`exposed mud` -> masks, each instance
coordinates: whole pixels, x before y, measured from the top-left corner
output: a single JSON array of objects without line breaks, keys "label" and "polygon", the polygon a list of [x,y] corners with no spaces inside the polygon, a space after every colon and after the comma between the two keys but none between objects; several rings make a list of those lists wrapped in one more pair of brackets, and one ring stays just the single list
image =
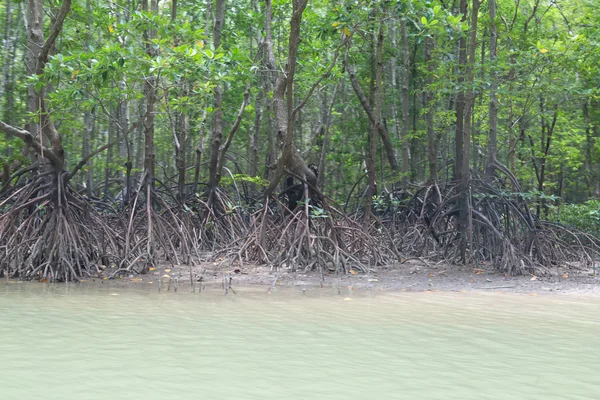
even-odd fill
[{"label": "exposed mud", "polygon": [[[341,291],[369,289],[391,291],[487,292],[526,293],[533,295],[545,293],[562,294],[600,295],[600,279],[592,269],[583,271],[568,267],[560,268],[550,272],[551,276],[507,276],[493,272],[484,265],[477,267],[451,266],[443,264],[435,264],[421,260],[409,260],[401,264],[372,268],[368,274],[351,272],[347,274],[339,274],[332,271],[305,271],[273,270],[265,266],[243,265],[229,265],[229,262],[207,263],[197,266],[162,266],[143,275],[123,277],[119,281],[124,282],[153,284],[160,285],[161,290],[173,290],[176,280],[178,288],[190,288],[192,279],[196,290],[226,286],[229,278],[231,287],[252,285],[263,286],[266,291],[281,287],[296,287],[303,289],[322,287],[337,288]],[[109,267],[98,280],[105,280],[112,274]]]}]

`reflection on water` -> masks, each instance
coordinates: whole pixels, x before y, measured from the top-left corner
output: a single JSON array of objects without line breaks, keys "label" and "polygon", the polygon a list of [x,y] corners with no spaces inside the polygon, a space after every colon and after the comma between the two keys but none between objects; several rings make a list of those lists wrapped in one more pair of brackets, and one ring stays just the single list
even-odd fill
[{"label": "reflection on water", "polygon": [[268,295],[264,288],[237,288],[237,295],[225,296],[215,289],[200,294],[155,292],[156,288],[120,288],[104,285],[71,286],[17,283],[0,285],[0,399],[78,399],[362,399],[600,399],[600,299],[490,294],[396,293],[363,292],[346,298],[328,289],[308,290],[305,295],[297,289],[280,290]]}]

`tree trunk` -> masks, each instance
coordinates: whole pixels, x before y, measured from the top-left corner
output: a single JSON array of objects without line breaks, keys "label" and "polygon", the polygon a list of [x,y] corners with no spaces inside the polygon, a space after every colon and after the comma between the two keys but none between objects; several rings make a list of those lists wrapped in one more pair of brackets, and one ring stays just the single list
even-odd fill
[{"label": "tree trunk", "polygon": [[[112,147],[107,150],[105,164],[104,184],[103,195],[105,199],[108,199],[109,194],[109,190],[110,180],[112,174],[113,168],[113,152]],[[108,132],[107,143],[110,143],[114,140],[116,132],[115,131],[115,118],[114,120],[115,112],[113,105],[110,108],[110,116],[108,124]]]},{"label": "tree trunk", "polygon": [[325,177],[326,176],[325,169],[326,157],[329,145],[330,139],[329,130],[332,118],[332,113],[336,98],[338,87],[337,83],[332,93],[329,106],[325,114],[325,121],[323,121],[322,138],[321,151],[319,159],[318,168],[319,173],[318,177],[317,182],[319,188],[322,192],[324,191]]},{"label": "tree trunk", "polygon": [[410,141],[408,140],[409,124],[409,90],[410,68],[410,58],[406,19],[402,17],[401,22],[402,54],[402,74],[401,89],[402,95],[401,99],[402,113],[402,130],[401,137],[402,159],[402,183],[405,188],[408,184],[410,165]]},{"label": "tree trunk", "polygon": [[[37,73],[40,53],[44,43],[43,32],[43,0],[28,0],[27,14],[25,19],[27,33],[26,68],[27,76],[31,76]],[[27,94],[27,110],[30,115],[27,120],[26,129],[36,138],[40,136],[39,125],[35,120],[33,116],[39,112],[39,95],[34,85],[28,85]]]},{"label": "tree trunk", "polygon": [[594,141],[591,134],[592,133],[591,126],[590,112],[589,108],[590,104],[590,100],[588,96],[585,100],[583,104],[583,114],[585,122],[585,135],[586,139],[585,150],[585,174],[587,193],[589,198],[592,198],[594,194],[594,189],[593,182],[595,181],[594,176],[592,165],[592,153],[594,146]]},{"label": "tree trunk", "polygon": [[[369,101],[361,87],[355,72],[353,66],[346,64],[346,69],[348,72],[352,86],[360,102],[368,117],[371,124],[375,124],[375,117],[373,108],[371,106]],[[381,123],[376,126],[382,141],[391,170],[394,172],[398,172],[398,166],[394,150],[386,128],[384,124]]]},{"label": "tree trunk", "polygon": [[424,95],[425,99],[427,131],[428,143],[429,179],[429,184],[437,184],[438,182],[437,149],[437,140],[434,128],[434,115],[435,109],[433,88],[432,90],[430,85],[433,85],[433,77],[435,66],[432,58],[432,54],[435,44],[434,38],[430,36],[426,39],[424,56],[428,71],[427,83],[430,87],[426,91]]},{"label": "tree trunk", "polygon": [[[287,65],[285,74],[277,74],[273,97],[273,104],[277,125],[278,138],[282,146],[281,154],[279,158],[274,176],[265,192],[265,197],[269,197],[276,187],[285,170],[307,181],[313,189],[317,189],[317,177],[308,167],[296,149],[294,141],[294,121],[297,109],[294,109],[294,95],[293,88],[297,54],[300,41],[300,27],[304,10],[307,4],[307,0],[293,0],[293,10],[290,22],[290,30]],[[273,41],[271,33],[272,13],[271,0],[266,0],[266,47],[269,67],[275,66],[275,55],[273,49]]]},{"label": "tree trunk", "polygon": [[6,0],[5,7],[5,27],[2,50],[2,73],[0,77],[0,118],[2,118],[4,113],[3,104],[7,94],[7,88],[9,80],[9,75],[12,63],[11,57],[11,49],[16,38],[16,29],[13,33],[13,24],[12,9],[13,7],[10,0]]},{"label": "tree trunk", "polygon": [[[463,120],[462,127],[462,149],[460,152],[461,157],[459,169],[461,179],[460,184],[461,185],[459,203],[459,223],[460,243],[459,252],[462,263],[467,263],[468,259],[466,254],[468,246],[471,241],[471,233],[472,229],[471,222],[470,187],[470,148],[471,118],[473,109],[474,97],[474,92],[471,88],[464,93],[465,89],[461,88],[463,102],[462,107]],[[476,39],[478,16],[480,0],[473,0],[470,28],[470,39],[468,57],[468,61],[466,58],[466,42],[460,53],[461,55],[459,61],[463,67],[465,72],[465,79],[468,85],[472,85],[474,78],[473,72],[475,59]],[[466,17],[467,9],[466,0],[461,0],[461,11]],[[457,116],[459,111],[457,105]],[[467,61],[463,65],[462,61]]]},{"label": "tree trunk", "polygon": [[195,153],[194,181],[192,191],[192,193],[196,193],[199,182],[202,157],[203,151],[206,126],[207,112],[206,108],[204,108],[202,117],[201,122],[199,136],[199,142],[196,148]]},{"label": "tree trunk", "polygon": [[497,156],[497,126],[498,104],[497,97],[498,83],[496,77],[497,30],[495,22],[496,16],[496,0],[488,0],[488,4],[490,19],[490,92],[489,115],[489,128],[488,143],[486,165],[486,180],[490,183],[493,181],[495,168],[495,164]]},{"label": "tree trunk", "polygon": [[[211,206],[218,182],[217,181],[219,153],[222,140],[223,124],[222,95],[223,97],[221,85],[217,84],[214,89],[213,106],[213,126],[211,142],[209,166],[208,197],[208,204]],[[221,31],[224,23],[225,13],[225,0],[216,0],[216,5],[214,18],[213,37],[213,41],[214,49],[217,50],[221,44]]]},{"label": "tree trunk", "polygon": [[[94,116],[91,111],[85,111],[84,116],[84,135],[82,143],[82,157],[88,157],[91,151],[91,141],[93,133],[94,125]],[[84,180],[87,197],[91,197],[93,193],[93,165],[90,163],[87,168]]]},{"label": "tree trunk", "polygon": [[[455,158],[454,179],[459,182],[462,181],[463,171],[465,147],[469,147],[469,142],[464,143],[464,139],[465,87],[465,77],[464,75],[467,62],[467,40],[466,33],[462,32],[458,44],[459,48],[458,71],[457,69],[458,77],[457,81],[458,89],[455,102],[456,110],[455,150]],[[460,13],[463,15],[461,23],[467,23],[468,19],[467,12],[467,0],[460,0]]]},{"label": "tree trunk", "polygon": [[378,128],[381,124],[380,118],[381,114],[382,91],[382,87],[383,53],[383,22],[380,20],[376,47],[375,64],[374,99],[374,121],[372,125],[369,140],[369,151],[367,161],[368,187],[367,189],[365,209],[365,221],[364,228],[368,230],[372,211],[372,202],[373,198],[377,193],[376,173],[375,166],[376,148],[378,132]]},{"label": "tree trunk", "polygon": [[[150,72],[144,82],[144,94],[146,102],[146,108],[145,117],[143,122],[144,142],[144,160],[143,164],[145,183],[153,188],[154,184],[156,156],[155,151],[154,132],[155,128],[154,124],[155,116],[156,90],[157,82],[156,77]],[[148,10],[148,0],[142,0],[142,10],[154,13],[158,13],[158,0],[151,0],[150,10]],[[146,31],[145,36],[149,44],[155,37],[156,32],[151,28]],[[146,48],[147,54],[152,58],[156,56],[156,51],[152,45],[148,44]]]}]

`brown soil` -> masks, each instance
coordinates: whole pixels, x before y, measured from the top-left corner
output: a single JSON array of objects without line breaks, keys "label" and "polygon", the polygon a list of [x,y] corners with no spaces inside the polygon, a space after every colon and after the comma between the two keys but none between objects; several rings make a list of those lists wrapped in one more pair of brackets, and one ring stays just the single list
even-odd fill
[{"label": "brown soil", "polygon": [[[484,265],[476,268],[435,264],[415,259],[400,264],[373,268],[369,274],[350,273],[346,274],[337,274],[328,270],[323,276],[319,271],[276,271],[264,266],[229,266],[229,262],[207,263],[195,267],[183,266],[162,266],[145,275],[132,276],[120,278],[126,281],[158,284],[159,279],[163,290],[173,286],[176,278],[180,287],[190,287],[190,272],[194,279],[196,288],[200,288],[199,276],[203,287],[222,286],[227,277],[231,277],[231,287],[252,285],[264,286],[266,291],[279,287],[297,287],[301,289],[308,289],[323,286],[345,291],[367,289],[396,291],[487,292],[528,293],[534,295],[538,293],[600,295],[600,278],[591,270],[582,271],[571,268],[559,268],[551,272],[551,276],[508,276],[488,271]],[[111,268],[105,271],[104,276],[111,276]]]}]

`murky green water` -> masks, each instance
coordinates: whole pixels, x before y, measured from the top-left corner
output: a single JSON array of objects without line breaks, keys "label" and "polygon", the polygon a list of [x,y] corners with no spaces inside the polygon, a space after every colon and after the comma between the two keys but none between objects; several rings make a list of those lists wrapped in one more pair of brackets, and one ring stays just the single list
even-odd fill
[{"label": "murky green water", "polygon": [[200,294],[155,292],[156,287],[121,289],[109,286],[75,286],[1,283],[0,288],[0,400],[43,399],[145,399],[445,399],[600,399],[600,299],[492,294],[488,295],[428,293],[361,293],[347,297],[329,289],[309,290],[304,294],[296,289],[280,290],[268,296],[264,288],[238,288],[238,294],[225,296],[216,288]]}]

